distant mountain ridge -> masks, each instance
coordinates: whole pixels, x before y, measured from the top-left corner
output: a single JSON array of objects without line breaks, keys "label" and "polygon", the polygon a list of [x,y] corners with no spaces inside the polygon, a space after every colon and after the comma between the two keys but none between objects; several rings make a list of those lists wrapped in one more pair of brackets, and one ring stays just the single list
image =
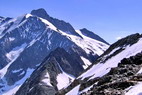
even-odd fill
[{"label": "distant mountain ridge", "polygon": [[[0,92],[2,95],[11,94],[15,93],[24,82],[32,73],[43,61],[48,56],[55,50],[58,51],[57,48],[62,48],[59,50],[63,51],[63,54],[70,55],[70,59],[66,56],[58,61],[60,65],[63,69],[64,73],[68,73],[72,76],[76,77],[82,72],[98,58],[109,46],[104,40],[102,42],[102,38],[98,36],[97,37],[96,39],[91,37],[87,35],[87,36],[82,33],[81,30],[75,30],[70,24],[65,22],[61,20],[56,19],[49,16],[44,9],[37,9],[39,10],[34,10],[29,14],[24,15],[16,18],[6,18],[0,17],[0,72]],[[96,36],[96,34],[90,32],[92,37],[92,35]],[[77,69],[73,72],[71,71],[75,68]],[[56,72],[56,71],[53,73],[62,73],[60,72]],[[64,65],[60,64],[61,61]],[[60,53],[56,53],[59,55],[60,57]],[[59,66],[57,70],[60,70]],[[67,84],[71,83],[69,82],[71,81],[67,81],[70,83],[65,83]],[[65,67],[67,66],[68,68]]]},{"label": "distant mountain ridge", "polygon": [[90,31],[85,28],[81,29],[80,30],[83,35],[84,35],[93,39],[95,39],[99,41],[103,42],[109,45],[110,44],[103,39],[97,35],[95,34],[94,36],[94,33]]}]

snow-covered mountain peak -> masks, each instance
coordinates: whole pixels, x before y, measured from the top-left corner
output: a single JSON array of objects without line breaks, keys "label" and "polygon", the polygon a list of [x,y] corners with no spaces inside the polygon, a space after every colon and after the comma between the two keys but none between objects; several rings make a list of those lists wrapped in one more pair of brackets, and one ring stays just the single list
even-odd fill
[{"label": "snow-covered mountain peak", "polygon": [[[55,18],[50,17],[46,12],[44,9],[37,9],[39,10],[34,10],[29,14],[23,15],[16,18],[6,20],[5,18],[0,25],[0,63],[1,61],[0,68],[0,94],[6,93],[15,89],[18,90],[18,89],[31,74],[43,61],[47,56],[51,58],[51,52],[55,51],[54,56],[57,60],[52,60],[54,64],[53,66],[51,62],[50,65],[54,68],[57,67],[57,68],[62,67],[62,68],[64,72],[57,77],[57,75],[58,69],[52,70],[55,74],[54,78],[58,78],[60,81],[62,77],[69,80],[65,83],[63,84],[67,84],[70,82],[70,78],[65,77],[68,74],[72,76],[72,75],[76,77],[85,69],[95,61],[109,46],[109,45],[101,41],[89,36],[88,33],[79,31],[75,31],[75,29],[68,23],[62,20],[59,20]],[[93,32],[92,36],[94,35],[94,36],[98,37]],[[51,67],[48,67],[49,70],[52,69]],[[58,49],[56,48],[62,48],[57,51]],[[45,80],[50,81],[49,79],[45,79]]]}]

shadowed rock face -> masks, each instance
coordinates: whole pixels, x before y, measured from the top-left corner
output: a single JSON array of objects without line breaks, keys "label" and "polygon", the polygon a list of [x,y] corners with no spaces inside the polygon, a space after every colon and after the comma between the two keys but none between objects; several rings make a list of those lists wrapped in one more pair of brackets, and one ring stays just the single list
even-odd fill
[{"label": "shadowed rock face", "polygon": [[39,8],[41,9],[33,10],[31,12],[32,15],[36,15],[37,16],[45,19],[49,19],[50,17],[47,13],[43,8]]},{"label": "shadowed rock face", "polygon": [[[58,74],[60,74],[64,72],[69,73],[67,74],[71,74],[75,76],[76,76],[77,72],[82,72],[83,70],[83,68],[77,68],[80,67],[76,59],[75,59],[68,53],[63,49],[61,48],[57,48],[56,50],[50,53],[48,57],[44,59],[44,60],[41,64],[33,73],[30,77],[30,78],[26,80],[26,81],[21,87],[16,94],[17,95],[54,95],[57,91],[58,90],[57,85],[58,82],[57,79]],[[53,86],[48,85],[48,83],[46,83],[42,82],[43,79],[47,78],[51,79],[50,80],[49,83]],[[45,77],[48,72],[49,76],[47,77]],[[64,81],[66,81],[65,79]]]}]

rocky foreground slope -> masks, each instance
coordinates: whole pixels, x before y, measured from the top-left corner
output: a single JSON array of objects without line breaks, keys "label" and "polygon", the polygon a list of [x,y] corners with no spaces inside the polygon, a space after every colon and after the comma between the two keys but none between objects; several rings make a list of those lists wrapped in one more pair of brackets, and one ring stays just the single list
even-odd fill
[{"label": "rocky foreground slope", "polygon": [[142,35],[138,34],[134,34],[122,39],[111,45],[109,49],[96,61],[94,65],[90,66],[88,69],[77,78],[66,88],[59,91],[58,91],[57,95],[102,95],[141,95],[142,93],[142,69],[141,71],[142,65]]}]

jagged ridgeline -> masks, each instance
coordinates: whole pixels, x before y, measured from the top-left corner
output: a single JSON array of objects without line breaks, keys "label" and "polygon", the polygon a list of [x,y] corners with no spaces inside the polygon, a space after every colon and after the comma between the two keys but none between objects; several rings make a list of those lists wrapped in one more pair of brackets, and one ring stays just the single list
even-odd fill
[{"label": "jagged ridgeline", "polygon": [[[0,95],[11,95],[15,93],[19,89],[25,89],[17,92],[23,95],[31,95],[31,94],[36,95],[36,93],[40,93],[39,95],[45,94],[49,95],[47,91],[51,94],[51,93],[55,93],[59,90],[67,86],[79,75],[89,66],[109,47],[108,43],[96,34],[84,28],[79,30],[75,30],[70,24],[62,20],[59,20],[48,15],[46,11],[42,9],[33,10],[31,13],[20,16],[16,18],[10,18],[0,17]],[[46,91],[44,89],[50,89]],[[24,81],[27,80],[27,83]]]}]

